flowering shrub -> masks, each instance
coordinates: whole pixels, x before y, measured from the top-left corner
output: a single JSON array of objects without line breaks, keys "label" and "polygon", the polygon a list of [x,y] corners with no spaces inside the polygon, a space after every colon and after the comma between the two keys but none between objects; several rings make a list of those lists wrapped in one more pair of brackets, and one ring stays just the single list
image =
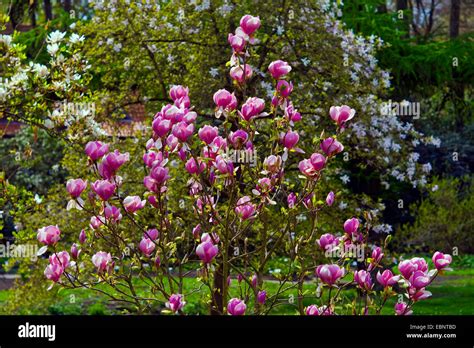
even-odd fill
[{"label": "flowering shrub", "polygon": [[[83,210],[90,216],[90,224],[79,233],[77,243],[71,244],[70,253],[60,248],[61,231],[59,226],[51,225],[39,229],[37,238],[51,254],[43,275],[53,283],[68,288],[82,287],[102,292],[113,298],[133,304],[138,312],[147,311],[155,301],[163,303],[169,312],[185,314],[187,293],[183,293],[184,278],[195,278],[198,285],[192,292],[208,293],[210,314],[269,314],[278,304],[280,295],[290,288],[298,289],[297,307],[301,314],[316,315],[344,314],[346,310],[338,306],[342,291],[356,288],[364,304],[360,310],[354,303],[350,309],[353,314],[379,313],[389,297],[398,293],[406,295],[407,302],[399,301],[395,307],[396,314],[411,314],[414,303],[430,296],[426,288],[440,272],[448,269],[452,257],[437,252],[433,256],[434,270],[429,271],[425,260],[416,258],[399,263],[400,276],[382,268],[383,246],[369,246],[368,234],[372,227],[370,213],[366,213],[363,220],[353,216],[344,223],[342,235],[321,234],[318,229],[318,215],[321,210],[331,208],[335,200],[334,192],[323,192],[318,188],[327,168],[344,147],[339,138],[356,114],[355,110],[346,105],[330,107],[329,114],[334,123],[331,129],[326,129],[311,147],[299,142],[298,124],[303,118],[289,98],[295,86],[289,80],[292,68],[286,61],[276,60],[268,66],[275,90],[270,102],[248,94],[247,81],[252,75],[252,47],[261,23],[258,17],[245,14],[236,30],[227,38],[232,49],[229,74],[235,88],[233,93],[222,88],[214,93],[215,121],[198,128],[199,118],[193,108],[188,88],[174,85],[168,92],[174,103],[164,105],[151,122],[152,135],[145,145],[143,188],[140,192],[130,192],[129,181],[137,178],[124,178],[119,174],[131,159],[129,153],[123,153],[100,141],[90,141],[85,147],[91,178],[71,178],[65,186],[70,198],[66,208]],[[282,251],[286,252],[296,274],[274,275],[280,286],[273,294],[264,287],[268,260]],[[183,217],[173,210],[173,182],[182,181],[184,176],[189,197],[180,201],[196,224],[192,229],[182,224]],[[317,282],[313,296],[303,292],[303,284],[314,275]],[[136,278],[149,288],[145,296],[138,292]],[[310,228],[301,228],[299,215],[308,216]],[[304,308],[304,297],[314,298],[316,304]],[[239,296],[231,287],[236,278]],[[141,216],[154,216],[145,220]]]},{"label": "flowering shrub", "polygon": [[[349,157],[343,157],[344,161],[351,161],[351,170],[345,168],[326,175],[345,184],[361,163],[370,165],[369,171],[375,171],[387,188],[394,179],[420,188],[426,184],[431,167],[419,154],[418,146],[422,144],[439,146],[439,139],[423,135],[415,127],[411,117],[400,117],[381,112],[391,85],[390,74],[379,67],[376,53],[385,43],[376,36],[365,37],[347,29],[342,21],[343,2],[294,0],[277,2],[272,7],[264,0],[235,4],[226,0],[204,1],[175,1],[165,4],[118,0],[120,1],[91,1],[94,15],[90,22],[79,22],[73,28],[87,37],[84,49],[90,59],[97,61],[97,69],[105,86],[114,86],[96,91],[112,111],[121,112],[121,106],[139,100],[151,107],[166,99],[166,85],[170,82],[185,84],[190,89],[198,114],[208,116],[212,101],[212,92],[223,87],[230,89],[225,63],[225,37],[234,50],[243,51],[244,44],[242,32],[229,34],[233,25],[244,12],[252,13],[258,11],[266,22],[259,28],[260,36],[248,36],[254,43],[252,50],[256,58],[254,66],[246,69],[247,90],[256,95],[271,97],[276,87],[267,79],[273,73],[266,69],[272,60],[286,61],[292,66],[297,85],[288,87],[284,93],[294,89],[293,100],[298,105],[303,118],[300,127],[301,142],[311,142],[314,126],[329,126],[327,111],[331,105],[340,105],[351,99],[351,107],[358,110],[358,117],[349,124],[343,138]],[[234,66],[231,73],[234,77],[243,78],[243,70]],[[130,80],[137,84],[140,96],[130,93]]]}]

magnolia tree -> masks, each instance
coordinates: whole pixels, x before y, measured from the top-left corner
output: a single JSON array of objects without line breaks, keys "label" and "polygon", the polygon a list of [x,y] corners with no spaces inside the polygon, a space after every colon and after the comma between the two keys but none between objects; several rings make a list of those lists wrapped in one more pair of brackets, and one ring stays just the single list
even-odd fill
[{"label": "magnolia tree", "polygon": [[[424,136],[416,128],[417,116],[396,114],[385,107],[391,87],[390,74],[379,67],[376,53],[385,44],[375,36],[365,37],[347,29],[341,19],[344,8],[341,1],[274,0],[271,7],[266,0],[256,0],[236,3],[228,0],[198,1],[146,2],[127,0],[107,1],[97,0],[91,2],[94,15],[90,21],[77,21],[72,28],[87,37],[83,51],[93,64],[93,70],[101,81],[101,87],[95,91],[108,111],[106,115],[121,114],[123,106],[139,102],[146,104],[151,111],[167,99],[166,89],[170,82],[189,86],[196,112],[202,117],[211,116],[212,93],[219,88],[231,88],[231,80],[226,72],[227,55],[224,40],[228,33],[235,30],[237,20],[245,13],[258,12],[265,20],[252,47],[253,56],[252,75],[246,82],[247,92],[271,98],[275,86],[269,82],[266,68],[271,61],[281,59],[291,64],[296,87],[292,97],[304,117],[300,125],[301,144],[313,140],[312,131],[315,126],[329,126],[326,115],[330,105],[341,105],[350,99],[352,108],[358,111],[358,118],[350,123],[341,138],[349,151],[338,161],[351,163],[344,168],[341,164],[337,171],[327,172],[327,176],[344,184],[360,170],[366,174],[374,173],[385,189],[398,180],[420,188],[426,184],[431,167],[419,153],[418,145],[425,144],[439,146],[439,140]],[[352,198],[346,195],[346,204]]]},{"label": "magnolia tree", "polygon": [[[77,242],[70,246],[70,252],[62,250],[60,227],[52,225],[39,229],[37,237],[44,246],[39,253],[50,252],[49,263],[44,272],[46,278],[64,288],[88,288],[133,305],[138,312],[148,311],[157,303],[165,303],[168,312],[186,313],[186,298],[192,293],[207,295],[210,314],[268,314],[279,304],[283,293],[297,288],[298,294],[295,304],[300,314],[317,315],[348,314],[379,314],[388,298],[402,294],[394,309],[397,315],[410,314],[415,303],[430,296],[426,288],[440,272],[449,266],[452,257],[436,252],[433,256],[435,270],[429,270],[424,259],[416,258],[399,263],[400,276],[383,267],[384,245],[368,245],[372,214],[346,219],[341,234],[322,234],[318,228],[318,215],[324,209],[331,209],[336,198],[334,192],[323,192],[318,188],[326,169],[344,148],[339,139],[355,115],[355,110],[346,105],[330,107],[329,116],[333,123],[331,129],[317,130],[320,135],[311,146],[302,146],[299,141],[298,124],[303,118],[289,98],[295,86],[287,79],[292,68],[283,60],[272,61],[267,70],[273,79],[274,92],[270,102],[248,93],[247,82],[254,73],[252,66],[252,45],[261,22],[258,17],[245,14],[236,30],[227,37],[232,50],[229,75],[233,81],[234,93],[222,88],[214,93],[215,121],[196,129],[197,114],[193,109],[188,90],[182,86],[173,86],[168,94],[174,103],[165,105],[152,119],[152,137],[147,141],[144,155],[143,189],[131,193],[128,180],[119,174],[131,157],[101,141],[91,141],[84,147],[91,173],[88,178],[69,179],[66,186],[70,199],[66,208],[84,210],[90,217],[90,224],[79,233]],[[184,176],[189,197],[179,203],[191,202],[186,212],[195,223],[193,229],[182,223],[183,217],[174,211],[173,181],[182,181]],[[295,265],[293,274],[274,274],[268,281],[279,284],[270,292],[265,281],[268,262],[282,251],[287,253],[289,263]],[[353,291],[357,288],[357,299],[342,307],[343,291]],[[313,278],[317,281],[310,293],[302,288]],[[196,282],[191,291],[184,285],[186,278]],[[305,307],[304,299],[310,299],[315,304]],[[306,216],[309,223],[302,226],[301,215]]]}]

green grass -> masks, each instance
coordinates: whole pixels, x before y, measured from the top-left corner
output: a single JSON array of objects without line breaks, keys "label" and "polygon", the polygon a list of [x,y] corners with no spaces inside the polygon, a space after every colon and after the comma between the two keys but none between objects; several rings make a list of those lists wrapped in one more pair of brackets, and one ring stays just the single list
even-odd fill
[{"label": "green grass", "polygon": [[[425,314],[430,315],[449,315],[474,314],[474,256],[469,256],[454,258],[453,267],[454,271],[440,275],[428,289],[433,294],[431,298],[417,303],[414,308],[415,315]],[[81,314],[100,315],[127,313],[133,311],[132,305],[112,300],[100,293],[84,289],[60,289],[57,299],[47,308],[46,313],[53,314],[64,314],[77,315]],[[186,296],[186,303],[185,312],[189,314],[207,314],[209,299],[208,290],[205,285],[193,278],[184,278],[183,283],[183,292]],[[289,315],[299,313],[296,302],[297,296],[297,291],[295,287],[280,294],[271,313]],[[165,299],[158,293],[150,293],[150,287],[145,284],[143,280],[135,279],[134,284],[139,295],[159,299],[151,309],[151,313],[160,313],[164,306]],[[324,290],[321,299],[315,297],[316,286],[314,282],[306,282],[303,288],[305,297],[304,306],[312,304],[320,305],[326,303],[328,289]],[[279,284],[275,281],[265,281],[264,288],[268,294],[276,294]],[[288,266],[286,260],[282,258],[274,261],[270,269],[281,269],[284,274]],[[230,293],[230,297],[243,297],[236,279],[233,278]],[[381,314],[393,315],[393,309],[396,299],[395,297],[388,300]],[[345,303],[350,302],[356,298],[357,292],[353,289],[341,292],[346,298]],[[8,300],[9,290],[0,291],[0,309]],[[336,313],[350,313],[350,310],[346,308],[336,307]],[[102,284],[99,289],[109,292],[116,291]],[[253,295],[247,304],[249,308],[253,307]],[[396,265],[392,271],[398,273]],[[431,260],[426,256],[427,261],[431,264]],[[405,260],[412,256],[404,256]]]},{"label": "green grass", "polygon": [[[414,315],[449,315],[474,314],[474,268],[455,271],[439,277],[428,289],[433,294],[431,298],[417,303],[414,308]],[[79,314],[104,315],[118,313],[127,313],[130,307],[118,302],[110,302],[105,296],[83,289],[70,290],[66,289],[59,292],[60,300],[48,308],[49,314],[69,314],[74,315]],[[195,290],[199,288],[200,283],[194,279],[188,278],[184,279],[183,292],[187,294],[185,311],[190,314],[204,314],[208,313],[207,298]],[[296,303],[297,293],[296,289],[291,289],[280,295],[278,299],[278,304],[271,313],[289,315],[298,313]],[[309,297],[304,300],[304,305],[325,303],[325,299],[327,295],[327,289],[323,295],[322,299],[310,298],[315,292],[315,283],[309,282],[304,285],[305,295]],[[381,314],[393,315],[393,308],[396,298],[388,300]],[[266,281],[264,287],[269,294],[275,293],[279,285],[275,282]],[[241,296],[236,279],[232,279],[231,296],[236,297]],[[138,280],[135,285],[139,294],[145,294],[146,285]],[[0,291],[0,306],[8,300],[8,290]],[[351,300],[356,296],[355,289],[342,292]],[[153,307],[153,313],[158,313],[163,307],[163,300]],[[337,308],[336,312],[342,313],[342,308]],[[253,306],[253,302],[249,301],[248,306]],[[296,300],[290,304],[292,298]],[[149,292],[147,296],[153,296]]]}]

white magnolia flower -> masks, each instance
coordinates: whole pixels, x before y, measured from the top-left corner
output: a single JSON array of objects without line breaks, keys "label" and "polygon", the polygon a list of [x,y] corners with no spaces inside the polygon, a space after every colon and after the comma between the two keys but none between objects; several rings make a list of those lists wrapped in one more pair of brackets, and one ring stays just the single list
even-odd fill
[{"label": "white magnolia flower", "polygon": [[66,34],[66,32],[61,32],[57,30],[48,35],[47,42],[53,44],[61,42],[64,38]]},{"label": "white magnolia flower", "polygon": [[53,44],[49,44],[47,45],[47,49],[48,53],[52,56],[55,56],[56,54],[59,50],[59,45],[55,43]]},{"label": "white magnolia flower", "polygon": [[42,78],[48,75],[49,73],[49,72],[47,67],[41,64],[34,64],[33,69],[33,70],[38,76]]},{"label": "white magnolia flower", "polygon": [[10,35],[0,35],[0,42],[4,43],[7,47],[11,45],[12,40],[12,36]]},{"label": "white magnolia flower", "polygon": [[69,42],[73,44],[84,41],[84,39],[85,39],[83,35],[79,36],[77,33],[73,33],[69,38]]}]

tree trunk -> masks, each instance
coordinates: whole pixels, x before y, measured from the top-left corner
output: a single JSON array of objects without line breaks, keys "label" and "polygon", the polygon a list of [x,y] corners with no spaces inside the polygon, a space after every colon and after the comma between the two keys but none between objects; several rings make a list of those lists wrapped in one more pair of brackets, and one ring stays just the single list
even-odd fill
[{"label": "tree trunk", "polygon": [[21,0],[16,0],[11,3],[10,11],[9,14],[12,27],[14,30],[16,28],[18,24],[21,24],[24,12],[24,2]]},{"label": "tree trunk", "polygon": [[52,8],[51,0],[44,0],[44,8],[46,20],[51,20],[53,19]]},{"label": "tree trunk", "polygon": [[64,0],[63,3],[63,7],[66,12],[70,12],[72,8],[71,4],[71,0]]},{"label": "tree trunk", "polygon": [[33,28],[36,27],[37,23],[36,22],[36,0],[31,0],[30,3],[28,10],[31,23],[31,25]]},{"label": "tree trunk", "polygon": [[224,274],[223,263],[218,265],[218,266],[214,274],[213,288],[211,305],[210,312],[211,315],[224,315],[224,301],[223,297],[224,289]]},{"label": "tree trunk", "polygon": [[460,16],[461,0],[451,0],[450,22],[449,30],[449,34],[451,38],[456,38],[459,34]]}]

